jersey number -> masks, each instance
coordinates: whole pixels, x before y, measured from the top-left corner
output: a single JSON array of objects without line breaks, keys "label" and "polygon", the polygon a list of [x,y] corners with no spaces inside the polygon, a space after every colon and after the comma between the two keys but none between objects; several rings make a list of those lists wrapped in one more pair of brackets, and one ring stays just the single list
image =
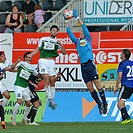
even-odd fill
[{"label": "jersey number", "polygon": [[133,77],[133,66],[131,67],[132,66],[127,66],[127,70],[128,68],[129,70],[127,74],[127,77]]}]

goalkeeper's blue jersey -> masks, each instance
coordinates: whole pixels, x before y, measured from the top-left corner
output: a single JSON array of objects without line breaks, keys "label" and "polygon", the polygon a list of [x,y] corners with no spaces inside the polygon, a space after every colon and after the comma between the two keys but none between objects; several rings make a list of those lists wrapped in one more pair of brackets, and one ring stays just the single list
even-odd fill
[{"label": "goalkeeper's blue jersey", "polygon": [[124,60],[126,61],[122,61],[119,65],[118,68],[118,72],[122,72],[122,74],[121,85],[125,85],[127,87],[133,88],[133,61],[128,60]]},{"label": "goalkeeper's blue jersey", "polygon": [[71,32],[70,27],[67,27],[67,32],[73,43],[76,44],[76,47],[79,55],[80,61],[81,64],[87,62],[88,60],[92,60],[93,61],[94,59],[92,49],[92,40],[90,34],[90,33],[87,28],[84,24],[82,24],[82,28],[85,36],[85,38],[81,40],[79,39]]}]

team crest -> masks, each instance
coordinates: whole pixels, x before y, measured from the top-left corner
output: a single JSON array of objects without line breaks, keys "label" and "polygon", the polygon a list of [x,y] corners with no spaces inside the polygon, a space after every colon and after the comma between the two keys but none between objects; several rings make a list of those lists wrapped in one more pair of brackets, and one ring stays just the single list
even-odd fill
[{"label": "team crest", "polygon": [[80,46],[85,46],[86,45],[86,41],[85,40],[81,40],[80,42]]}]

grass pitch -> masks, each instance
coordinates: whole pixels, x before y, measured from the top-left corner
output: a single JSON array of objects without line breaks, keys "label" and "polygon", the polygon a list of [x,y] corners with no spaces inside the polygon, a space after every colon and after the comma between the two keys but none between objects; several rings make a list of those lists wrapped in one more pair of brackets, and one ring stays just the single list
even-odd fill
[{"label": "grass pitch", "polygon": [[5,130],[0,129],[0,133],[133,133],[133,123],[130,123],[126,125],[121,125],[120,122],[78,122],[76,123],[40,123],[40,126],[26,126],[22,123],[18,123],[17,126],[14,126],[10,124],[12,123],[7,123],[7,129]]}]

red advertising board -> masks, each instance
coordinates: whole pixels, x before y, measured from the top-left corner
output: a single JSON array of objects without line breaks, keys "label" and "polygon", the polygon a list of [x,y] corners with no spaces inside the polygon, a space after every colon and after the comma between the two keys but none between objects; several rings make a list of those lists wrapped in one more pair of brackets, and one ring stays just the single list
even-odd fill
[{"label": "red advertising board", "polygon": [[[96,63],[97,64],[108,63],[106,64],[114,63],[118,63],[120,60],[120,55],[121,51],[123,48],[127,48],[131,49],[132,52],[133,50],[133,36],[132,32],[123,32],[120,31],[116,32],[95,32],[91,33],[92,39],[92,45],[94,56],[94,60]],[[44,36],[48,36],[51,34],[49,33],[15,33],[14,36],[13,58],[13,62],[16,61],[18,56],[23,56],[23,54],[27,51],[33,51],[37,46],[40,38]],[[56,60],[56,64],[79,64],[79,61],[77,52],[75,48],[75,44],[71,41],[67,33],[59,33],[57,37],[64,45],[67,51],[67,55],[65,56],[61,56],[55,59]],[[39,52],[37,55],[33,56],[33,64],[37,64],[39,57]],[[75,32],[77,33],[74,33],[76,37],[79,37],[79,32]]]},{"label": "red advertising board", "polygon": [[126,48],[133,49],[133,32],[129,32],[129,31],[122,32],[118,31],[119,32],[101,32],[100,41],[100,49],[111,49],[109,50],[113,49],[111,50],[117,49],[121,49]]}]

